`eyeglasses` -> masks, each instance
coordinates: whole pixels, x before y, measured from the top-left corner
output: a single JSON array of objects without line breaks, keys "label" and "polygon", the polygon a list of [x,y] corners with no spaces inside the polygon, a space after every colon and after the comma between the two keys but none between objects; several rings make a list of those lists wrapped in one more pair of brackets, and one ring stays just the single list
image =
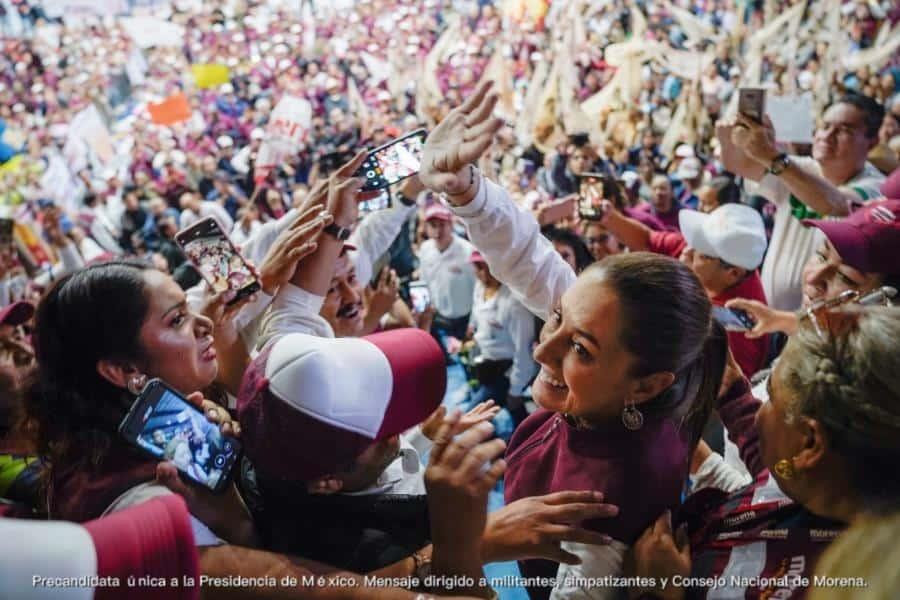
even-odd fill
[{"label": "eyeglasses", "polygon": [[800,320],[809,319],[818,335],[824,339],[826,335],[823,329],[828,313],[833,309],[848,304],[854,303],[864,306],[893,306],[892,300],[897,294],[897,289],[890,286],[884,286],[863,295],[858,290],[846,290],[835,298],[819,300],[799,314]]}]

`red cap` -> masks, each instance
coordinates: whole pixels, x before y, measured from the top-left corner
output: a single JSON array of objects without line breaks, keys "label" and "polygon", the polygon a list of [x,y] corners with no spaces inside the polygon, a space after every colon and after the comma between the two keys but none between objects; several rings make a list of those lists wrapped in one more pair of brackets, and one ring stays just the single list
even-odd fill
[{"label": "red cap", "polygon": [[816,227],[823,232],[845,263],[862,272],[889,275],[900,275],[900,200],[881,200],[868,203],[844,219],[836,220],[802,220],[804,225]]},{"label": "red cap", "polygon": [[35,309],[33,305],[26,301],[18,301],[7,306],[0,310],[0,324],[11,325],[15,326],[25,323],[33,316]]},{"label": "red cap", "polygon": [[[138,577],[145,575],[164,579],[167,583],[164,595],[159,587],[140,587],[128,588],[128,597],[149,600],[163,597],[182,600],[193,600],[199,597],[200,587],[168,586],[173,577],[183,582],[185,575],[199,582],[199,563],[188,511],[183,499],[179,495],[172,494],[153,499],[133,507],[84,524],[94,543],[97,559],[97,575],[101,577],[118,577],[122,582],[132,575]],[[121,598],[121,590],[113,587],[98,587],[94,596],[95,600]]]},{"label": "red cap", "polygon": [[443,205],[439,204],[435,204],[426,209],[425,215],[425,220],[428,221],[434,219],[449,221],[453,221],[453,213]]},{"label": "red cap", "polygon": [[445,357],[433,336],[414,327],[374,334],[363,338],[324,338],[301,334],[288,334],[274,341],[256,357],[245,373],[237,403],[237,408],[245,451],[261,474],[272,479],[303,483],[335,471],[354,460],[375,442],[394,436],[424,421],[439,405],[446,389]]}]

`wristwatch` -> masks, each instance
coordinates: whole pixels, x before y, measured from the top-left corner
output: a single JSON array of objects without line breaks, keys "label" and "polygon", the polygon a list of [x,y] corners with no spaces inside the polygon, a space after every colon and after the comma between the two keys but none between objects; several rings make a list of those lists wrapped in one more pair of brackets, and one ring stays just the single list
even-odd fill
[{"label": "wristwatch", "polygon": [[352,233],[349,228],[341,227],[334,223],[332,223],[325,227],[324,227],[322,231],[327,234],[330,235],[340,241],[344,241],[348,239]]},{"label": "wristwatch", "polygon": [[403,193],[398,191],[396,194],[396,198],[404,205],[408,207],[415,205],[415,200],[407,198]]},{"label": "wristwatch", "polygon": [[777,176],[784,172],[784,170],[792,163],[790,158],[787,154],[783,153],[774,158],[767,171],[767,172]]}]

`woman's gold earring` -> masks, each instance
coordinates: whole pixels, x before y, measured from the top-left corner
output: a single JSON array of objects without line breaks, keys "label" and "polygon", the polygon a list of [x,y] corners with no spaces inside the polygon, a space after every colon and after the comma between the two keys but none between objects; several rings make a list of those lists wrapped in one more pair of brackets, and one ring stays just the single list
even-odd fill
[{"label": "woman's gold earring", "polygon": [[126,386],[130,393],[136,396],[141,394],[145,387],[147,382],[147,376],[143,374],[134,374],[129,377]]},{"label": "woman's gold earring", "polygon": [[790,480],[796,475],[792,461],[785,459],[781,459],[774,465],[773,469],[776,475],[785,480]]}]

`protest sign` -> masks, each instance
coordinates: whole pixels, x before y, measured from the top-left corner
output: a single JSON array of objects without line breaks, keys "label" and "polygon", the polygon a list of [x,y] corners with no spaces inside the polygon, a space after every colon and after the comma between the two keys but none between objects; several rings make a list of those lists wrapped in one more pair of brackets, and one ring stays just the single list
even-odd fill
[{"label": "protest sign", "polygon": [[767,96],[766,101],[766,111],[775,128],[776,140],[781,142],[812,143],[814,126],[812,99],[808,94],[800,96]]},{"label": "protest sign", "polygon": [[118,20],[128,36],[132,38],[138,47],[142,49],[152,47],[181,47],[185,40],[183,27],[169,21],[149,16],[140,16],[123,18]]},{"label": "protest sign", "polygon": [[208,64],[195,64],[191,65],[191,70],[197,86],[202,89],[214,88],[230,81],[230,73],[228,67],[223,64],[210,63]]},{"label": "protest sign", "polygon": [[160,125],[171,125],[189,119],[192,113],[190,105],[186,97],[183,93],[179,92],[167,98],[159,103],[149,103],[147,107],[153,122]]},{"label": "protest sign", "polygon": [[263,178],[289,155],[297,151],[306,138],[311,125],[312,113],[312,107],[309,101],[285,94],[273,110],[266,131],[266,136],[260,148],[255,164],[255,178]]}]

